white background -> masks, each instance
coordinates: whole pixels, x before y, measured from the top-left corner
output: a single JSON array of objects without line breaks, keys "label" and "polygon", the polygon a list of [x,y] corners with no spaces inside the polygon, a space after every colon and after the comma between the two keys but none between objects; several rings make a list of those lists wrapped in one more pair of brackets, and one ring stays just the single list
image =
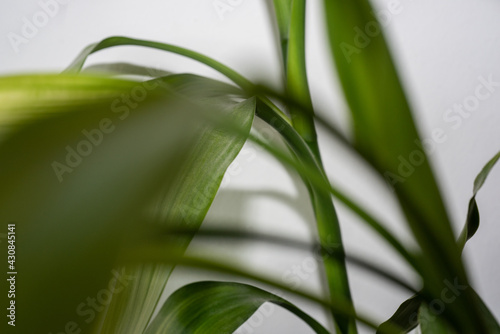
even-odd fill
[{"label": "white background", "polygon": [[[464,221],[474,178],[481,168],[500,148],[500,92],[499,88],[456,128],[443,119],[444,111],[474,94],[480,76],[500,81],[500,2],[493,0],[440,0],[400,0],[400,13],[392,16],[385,29],[423,138],[429,138],[433,129],[442,128],[447,140],[437,145],[430,156],[456,231],[460,229]],[[42,10],[37,0],[0,0],[0,74],[60,71],[87,45],[109,36],[120,35],[172,43],[204,53],[234,68],[252,80],[272,82],[278,87],[281,79],[279,59],[264,0],[221,1],[232,4],[232,10],[218,14],[213,0],[142,0],[72,0],[58,8],[57,13],[42,27],[15,50],[9,39],[9,33],[22,34],[23,18],[33,22],[33,16]],[[234,224],[241,228],[309,240],[315,236],[312,213],[305,189],[298,178],[257,147],[248,143],[228,174],[208,216],[209,224]],[[466,247],[465,258],[473,284],[497,318],[500,318],[500,270],[498,266],[500,227],[500,209],[498,202],[500,183],[500,167],[493,171],[478,197],[482,226]],[[374,178],[372,173],[330,137],[320,132],[321,149],[331,179],[387,224],[401,239],[411,242],[398,207],[384,183]],[[325,40],[321,0],[310,0],[308,10],[308,69],[314,102],[321,113],[339,124],[348,133],[349,121]],[[242,242],[218,246],[213,252],[280,281],[294,265],[308,266],[309,253]],[[338,206],[347,252],[365,257],[416,284],[415,278],[397,256],[342,205]],[[361,270],[349,267],[355,302],[360,309],[380,322],[389,316],[409,294]],[[222,78],[209,68],[167,53],[134,47],[116,47],[92,56],[89,64],[107,62],[129,62],[176,72],[190,72]],[[312,333],[308,326],[275,306],[270,312],[261,312],[252,320],[253,327],[240,333]],[[210,279],[234,279],[216,274],[178,269],[167,286],[167,294],[190,281]],[[321,292],[321,270],[314,270],[300,282],[300,288]],[[284,294],[324,323],[329,326],[325,313],[318,307],[293,296]],[[198,253],[204,244],[196,239],[189,252]],[[375,1],[376,10],[387,9],[389,0]],[[273,134],[260,124],[258,128],[268,136]]]}]

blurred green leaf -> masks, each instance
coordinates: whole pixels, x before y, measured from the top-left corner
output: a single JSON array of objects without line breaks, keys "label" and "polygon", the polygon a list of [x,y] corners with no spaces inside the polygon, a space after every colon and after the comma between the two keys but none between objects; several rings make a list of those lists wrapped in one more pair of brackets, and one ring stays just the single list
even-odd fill
[{"label": "blurred green leaf", "polygon": [[[422,304],[418,312],[418,318],[422,334],[450,334],[461,333],[463,332],[453,330],[444,320],[441,316],[441,311],[439,305],[434,311],[427,304]],[[472,292],[477,301],[481,314],[485,322],[487,330],[484,333],[496,334],[500,333],[500,326],[496,320],[494,315],[491,313],[489,309],[474,290]]]},{"label": "blurred green leaf", "polygon": [[[350,108],[353,124],[355,146],[395,191],[410,227],[422,251],[420,268],[424,281],[425,293],[438,297],[447,282],[457,280],[467,286],[468,281],[447,213],[438,187],[424,150],[419,146],[420,140],[406,97],[383,34],[382,28],[373,13],[369,0],[346,1],[342,0],[325,0],[324,3],[331,49],[346,99]],[[447,307],[443,316],[453,320],[453,325],[467,332],[474,332],[484,327],[472,294],[466,290],[454,303]]]},{"label": "blurred green leaf", "polygon": [[86,75],[85,76],[67,75],[38,74],[36,75],[27,75],[0,77],[0,132],[4,132],[27,120],[49,117],[61,112],[65,112],[81,105],[108,101],[112,98],[118,97],[120,93],[131,89],[135,86],[134,82],[109,78]]},{"label": "blurred green leaf", "polygon": [[[464,248],[466,243],[475,233],[479,226],[479,212],[475,198],[478,192],[481,188],[490,172],[500,157],[500,151],[487,163],[476,177],[474,182],[473,195],[469,202],[469,204],[466,222],[458,241],[460,249]],[[418,314],[422,299],[419,295],[414,295],[414,296],[402,303],[391,318],[379,326],[379,329],[383,329],[386,324],[391,323],[399,326],[403,328],[408,332],[419,324],[415,315]],[[500,331],[500,327],[486,305],[484,303],[478,295],[477,296],[478,302],[482,310],[483,315],[489,324],[489,328]]]},{"label": "blurred green leaf", "polygon": [[420,326],[420,330],[422,334],[456,334],[456,332],[450,328],[448,324],[440,317],[438,312],[432,312],[427,304],[422,304],[419,309],[418,316]]},{"label": "blurred green leaf", "polygon": [[[38,76],[7,79],[20,82],[13,94],[9,85],[1,86],[0,112],[12,120],[11,114],[22,110],[27,116],[35,109],[37,117],[25,117],[6,133],[0,144],[0,182],[2,189],[0,196],[0,222],[3,233],[8,223],[16,223],[16,306],[17,320],[15,329],[10,327],[8,333],[56,333],[81,329],[86,332],[97,325],[97,318],[103,311],[114,291],[117,296],[130,282],[130,277],[115,266],[123,241],[158,192],[174,182],[188,154],[200,124],[197,114],[202,108],[149,84],[149,90],[141,83],[97,77],[56,75],[52,77],[48,75],[44,80]],[[4,270],[1,286],[3,291],[7,290]],[[57,83],[55,90],[48,89],[50,83]],[[6,293],[2,299],[4,304],[9,302]],[[129,105],[122,100],[128,97]],[[5,98],[10,104],[1,103]],[[13,101],[19,101],[20,109]],[[2,250],[2,258],[8,253]],[[4,320],[2,327],[8,326]],[[61,112],[53,113],[54,108]]]},{"label": "blurred green leaf", "polygon": [[[191,153],[187,158],[174,182],[158,198],[150,209],[157,225],[173,229],[187,228],[193,230],[189,235],[171,237],[169,245],[177,245],[177,249],[180,253],[184,252],[206,215],[218,190],[226,170],[238,154],[246,140],[252,125],[255,109],[255,100],[251,99],[244,102],[230,105],[223,113],[228,120],[239,126],[242,133],[236,134],[208,123],[199,128]],[[142,264],[126,267],[124,272],[136,278],[125,292],[115,297],[110,304],[102,329],[105,333],[118,331],[122,333],[142,333],[150,320],[174,266],[159,264]],[[156,80],[165,84],[174,91],[187,97],[199,99],[202,94],[203,99],[210,98],[213,105],[216,97],[221,99],[220,94],[233,92],[234,88],[225,84],[193,75],[174,75]]]},{"label": "blurred green leaf", "polygon": [[[317,333],[325,334],[330,333],[316,321],[291,303],[280,297],[250,285],[230,282],[212,282],[198,282],[187,285],[174,292],[167,300],[147,330],[145,334],[170,333],[232,333],[248,320],[264,303],[272,303],[283,307],[302,319]],[[274,312],[272,307],[270,312]]]}]

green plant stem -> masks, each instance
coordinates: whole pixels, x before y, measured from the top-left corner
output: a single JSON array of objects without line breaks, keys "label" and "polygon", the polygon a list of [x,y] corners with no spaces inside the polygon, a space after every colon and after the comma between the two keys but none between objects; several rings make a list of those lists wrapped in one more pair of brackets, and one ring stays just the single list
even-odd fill
[{"label": "green plant stem", "polygon": [[276,18],[276,26],[278,33],[278,43],[280,47],[280,51],[282,59],[283,68],[286,72],[287,57],[288,49],[289,32],[291,13],[291,6],[292,0],[273,0],[269,10],[271,14],[272,24]]},{"label": "green plant stem", "polygon": [[292,105],[289,108],[293,126],[306,142],[318,160],[321,161],[316,131],[314,124],[314,115],[312,111],[312,101],[308,85],[308,81],[306,67],[305,42],[305,22],[306,0],[293,0],[292,2],[289,32],[286,69],[286,87],[287,95],[293,96],[302,104],[309,107],[307,113],[297,109]]},{"label": "green plant stem", "polygon": [[[335,211],[330,193],[322,188],[318,187],[309,181],[308,184],[317,222],[320,242],[325,249],[330,249],[340,255],[324,262],[325,272],[327,276],[330,298],[333,301],[341,300],[351,305],[352,308],[352,303],[347,276],[345,258],[337,216]],[[280,121],[279,117],[264,103],[258,101],[257,106],[257,115],[280,132],[300,162],[307,169],[312,169],[317,177],[321,178],[323,183],[329,183],[320,164],[315,158],[313,153],[300,136],[294,136],[295,130],[289,125]],[[349,318],[339,314],[332,310],[334,316],[337,324],[342,333],[355,333],[352,328],[353,318]],[[310,178],[304,177],[305,181]]]},{"label": "green plant stem", "polygon": [[[289,96],[293,96],[302,104],[308,106],[308,112],[304,112],[291,105],[289,109],[293,126],[306,143],[317,161],[318,171],[326,178],[322,164],[315,125],[311,98],[308,83],[306,66],[305,43],[306,0],[293,0],[291,5],[288,47],[286,61],[286,91]],[[336,212],[330,193],[309,185],[309,190],[315,214],[319,237],[321,244],[328,248],[335,249],[341,256],[324,261],[325,272],[329,289],[331,300],[343,300],[350,304],[354,310],[349,284],[339,221]],[[356,324],[353,318],[346,317],[336,312],[332,312],[339,333],[357,333]],[[304,156],[298,155],[299,160]]]}]

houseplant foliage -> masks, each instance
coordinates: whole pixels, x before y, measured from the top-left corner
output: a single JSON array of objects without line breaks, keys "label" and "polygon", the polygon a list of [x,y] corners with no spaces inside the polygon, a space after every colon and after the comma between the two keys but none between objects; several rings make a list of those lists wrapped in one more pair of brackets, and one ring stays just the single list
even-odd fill
[{"label": "houseplant foliage", "polygon": [[[471,286],[460,254],[479,226],[479,208],[475,197],[500,156],[493,157],[475,179],[468,215],[460,237],[455,236],[430,164],[422,151],[420,166],[404,182],[398,178],[399,156],[411,156],[419,136],[387,44],[367,0],[324,0],[326,25],[334,63],[351,113],[353,140],[345,138],[336,127],[315,114],[309,89],[305,58],[305,0],[273,0],[272,7],[283,64],[283,93],[251,82],[236,71],[207,56],[174,45],[114,36],[87,47],[62,74],[29,75],[0,78],[0,160],[0,185],[0,222],[17,224],[16,258],[23,275],[17,278],[16,311],[20,321],[7,329],[21,333],[229,333],[238,329],[263,303],[270,302],[284,308],[307,323],[317,334],[330,332],[288,300],[254,286],[230,282],[196,282],[180,288],[160,306],[160,296],[176,264],[238,275],[300,295],[329,308],[337,333],[355,334],[360,323],[382,333],[405,333],[420,324],[423,333],[500,333],[499,324]],[[231,231],[215,231],[198,235],[209,238],[237,238],[281,243],[288,247],[312,247],[322,260],[327,283],[323,299],[292,289],[268,278],[206,258],[187,257],[183,254],[206,216],[227,169],[248,139],[257,143],[299,174],[308,189],[319,235],[317,245],[296,245],[293,241]],[[330,183],[323,167],[315,126],[318,122],[376,172],[381,179],[389,181],[420,250],[412,252],[378,220]],[[120,75],[140,74],[148,78],[142,81],[79,73],[90,55],[123,44],[162,50],[199,61],[228,77],[230,84],[190,74],[170,74],[128,65],[117,66]],[[420,277],[423,285],[413,287],[388,272],[345,254],[333,197],[358,215],[409,264]],[[345,261],[351,261],[415,293],[382,326],[357,312],[352,301]],[[346,42],[353,40],[353,28],[373,24],[378,33],[365,48],[346,57]],[[268,123],[285,142],[288,150],[250,134],[255,116]],[[461,290],[439,313],[433,306],[452,283]],[[85,319],[76,322],[75,314]]]}]

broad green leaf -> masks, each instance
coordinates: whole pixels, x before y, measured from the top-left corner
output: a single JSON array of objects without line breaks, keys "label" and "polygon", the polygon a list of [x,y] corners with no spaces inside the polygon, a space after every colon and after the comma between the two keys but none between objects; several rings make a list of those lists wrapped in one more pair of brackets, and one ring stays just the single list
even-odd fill
[{"label": "broad green leaf", "polygon": [[159,313],[148,328],[145,334],[176,333],[180,334],[203,333],[233,333],[265,303],[271,303],[283,307],[299,317],[311,327],[316,333],[325,334],[330,333],[311,317],[289,302],[280,297],[250,285],[230,282],[213,282],[209,281],[189,284],[179,289],[170,296],[162,307]]},{"label": "broad green leaf", "polygon": [[[372,8],[368,0],[325,0],[324,3],[331,49],[339,76],[352,116],[355,146],[378,171],[394,189],[412,231],[422,251],[421,266],[425,289],[432,295],[437,297],[445,286],[445,282],[457,279],[463,284],[469,284],[460,256],[460,252],[455,241],[449,218],[425,152],[417,145],[420,141],[410,108],[382,32],[382,28],[373,14]],[[471,294],[467,291],[444,311],[444,316],[453,320],[453,325],[467,332],[473,332],[484,327],[481,317]]]},{"label": "broad green leaf", "polygon": [[[223,114],[232,122],[240,126],[241,134],[234,134],[209,123],[199,128],[192,150],[176,179],[155,202],[150,210],[157,225],[171,229],[186,228],[193,230],[191,234],[172,238],[169,243],[177,245],[179,253],[183,253],[205,217],[214,199],[226,170],[239,153],[250,131],[254,117],[255,101],[251,99],[241,103],[231,105]],[[142,333],[148,324],[174,266],[160,264],[142,264],[131,267],[125,267],[125,272],[135,277],[128,289],[112,300],[102,327],[102,332]],[[163,83],[176,92],[192,99],[211,99],[211,104],[215,103],[222,93],[234,93],[234,87],[213,80],[191,75],[172,75],[155,81]]]},{"label": "broad green leaf", "polygon": [[[36,117],[26,118],[8,131],[0,143],[0,181],[2,188],[0,195],[0,219],[2,231],[6,231],[7,223],[16,222],[16,269],[17,273],[16,307],[17,319],[15,329],[2,322],[3,333],[56,333],[81,330],[88,333],[97,323],[97,319],[109,301],[111,290],[119,295],[120,289],[115,288],[129,284],[129,277],[114,266],[125,238],[155,195],[174,181],[191,148],[191,144],[199,124],[197,113],[200,107],[153,89],[147,92],[147,97],[129,109],[127,119],[120,119],[126,104],[121,104],[122,95],[131,95],[141,83],[96,77],[69,76],[66,85],[58,85],[53,91],[46,89],[46,85],[64,79],[59,75],[42,80],[36,75],[31,82],[26,76],[16,93],[27,97],[20,100],[21,110],[29,111],[32,104],[37,112]],[[97,87],[102,84],[115,94],[106,99]],[[18,108],[11,102],[8,110],[2,109],[4,104],[0,103],[0,112],[15,112]],[[1,287],[6,292],[6,271],[3,271]],[[3,89],[1,95],[9,100],[10,94]],[[53,106],[62,112],[52,114]],[[10,302],[4,294],[3,305]],[[44,98],[28,98],[34,94]],[[122,108],[118,114],[113,106]],[[37,117],[46,111],[46,117]],[[1,257],[6,261],[4,250]]]}]

